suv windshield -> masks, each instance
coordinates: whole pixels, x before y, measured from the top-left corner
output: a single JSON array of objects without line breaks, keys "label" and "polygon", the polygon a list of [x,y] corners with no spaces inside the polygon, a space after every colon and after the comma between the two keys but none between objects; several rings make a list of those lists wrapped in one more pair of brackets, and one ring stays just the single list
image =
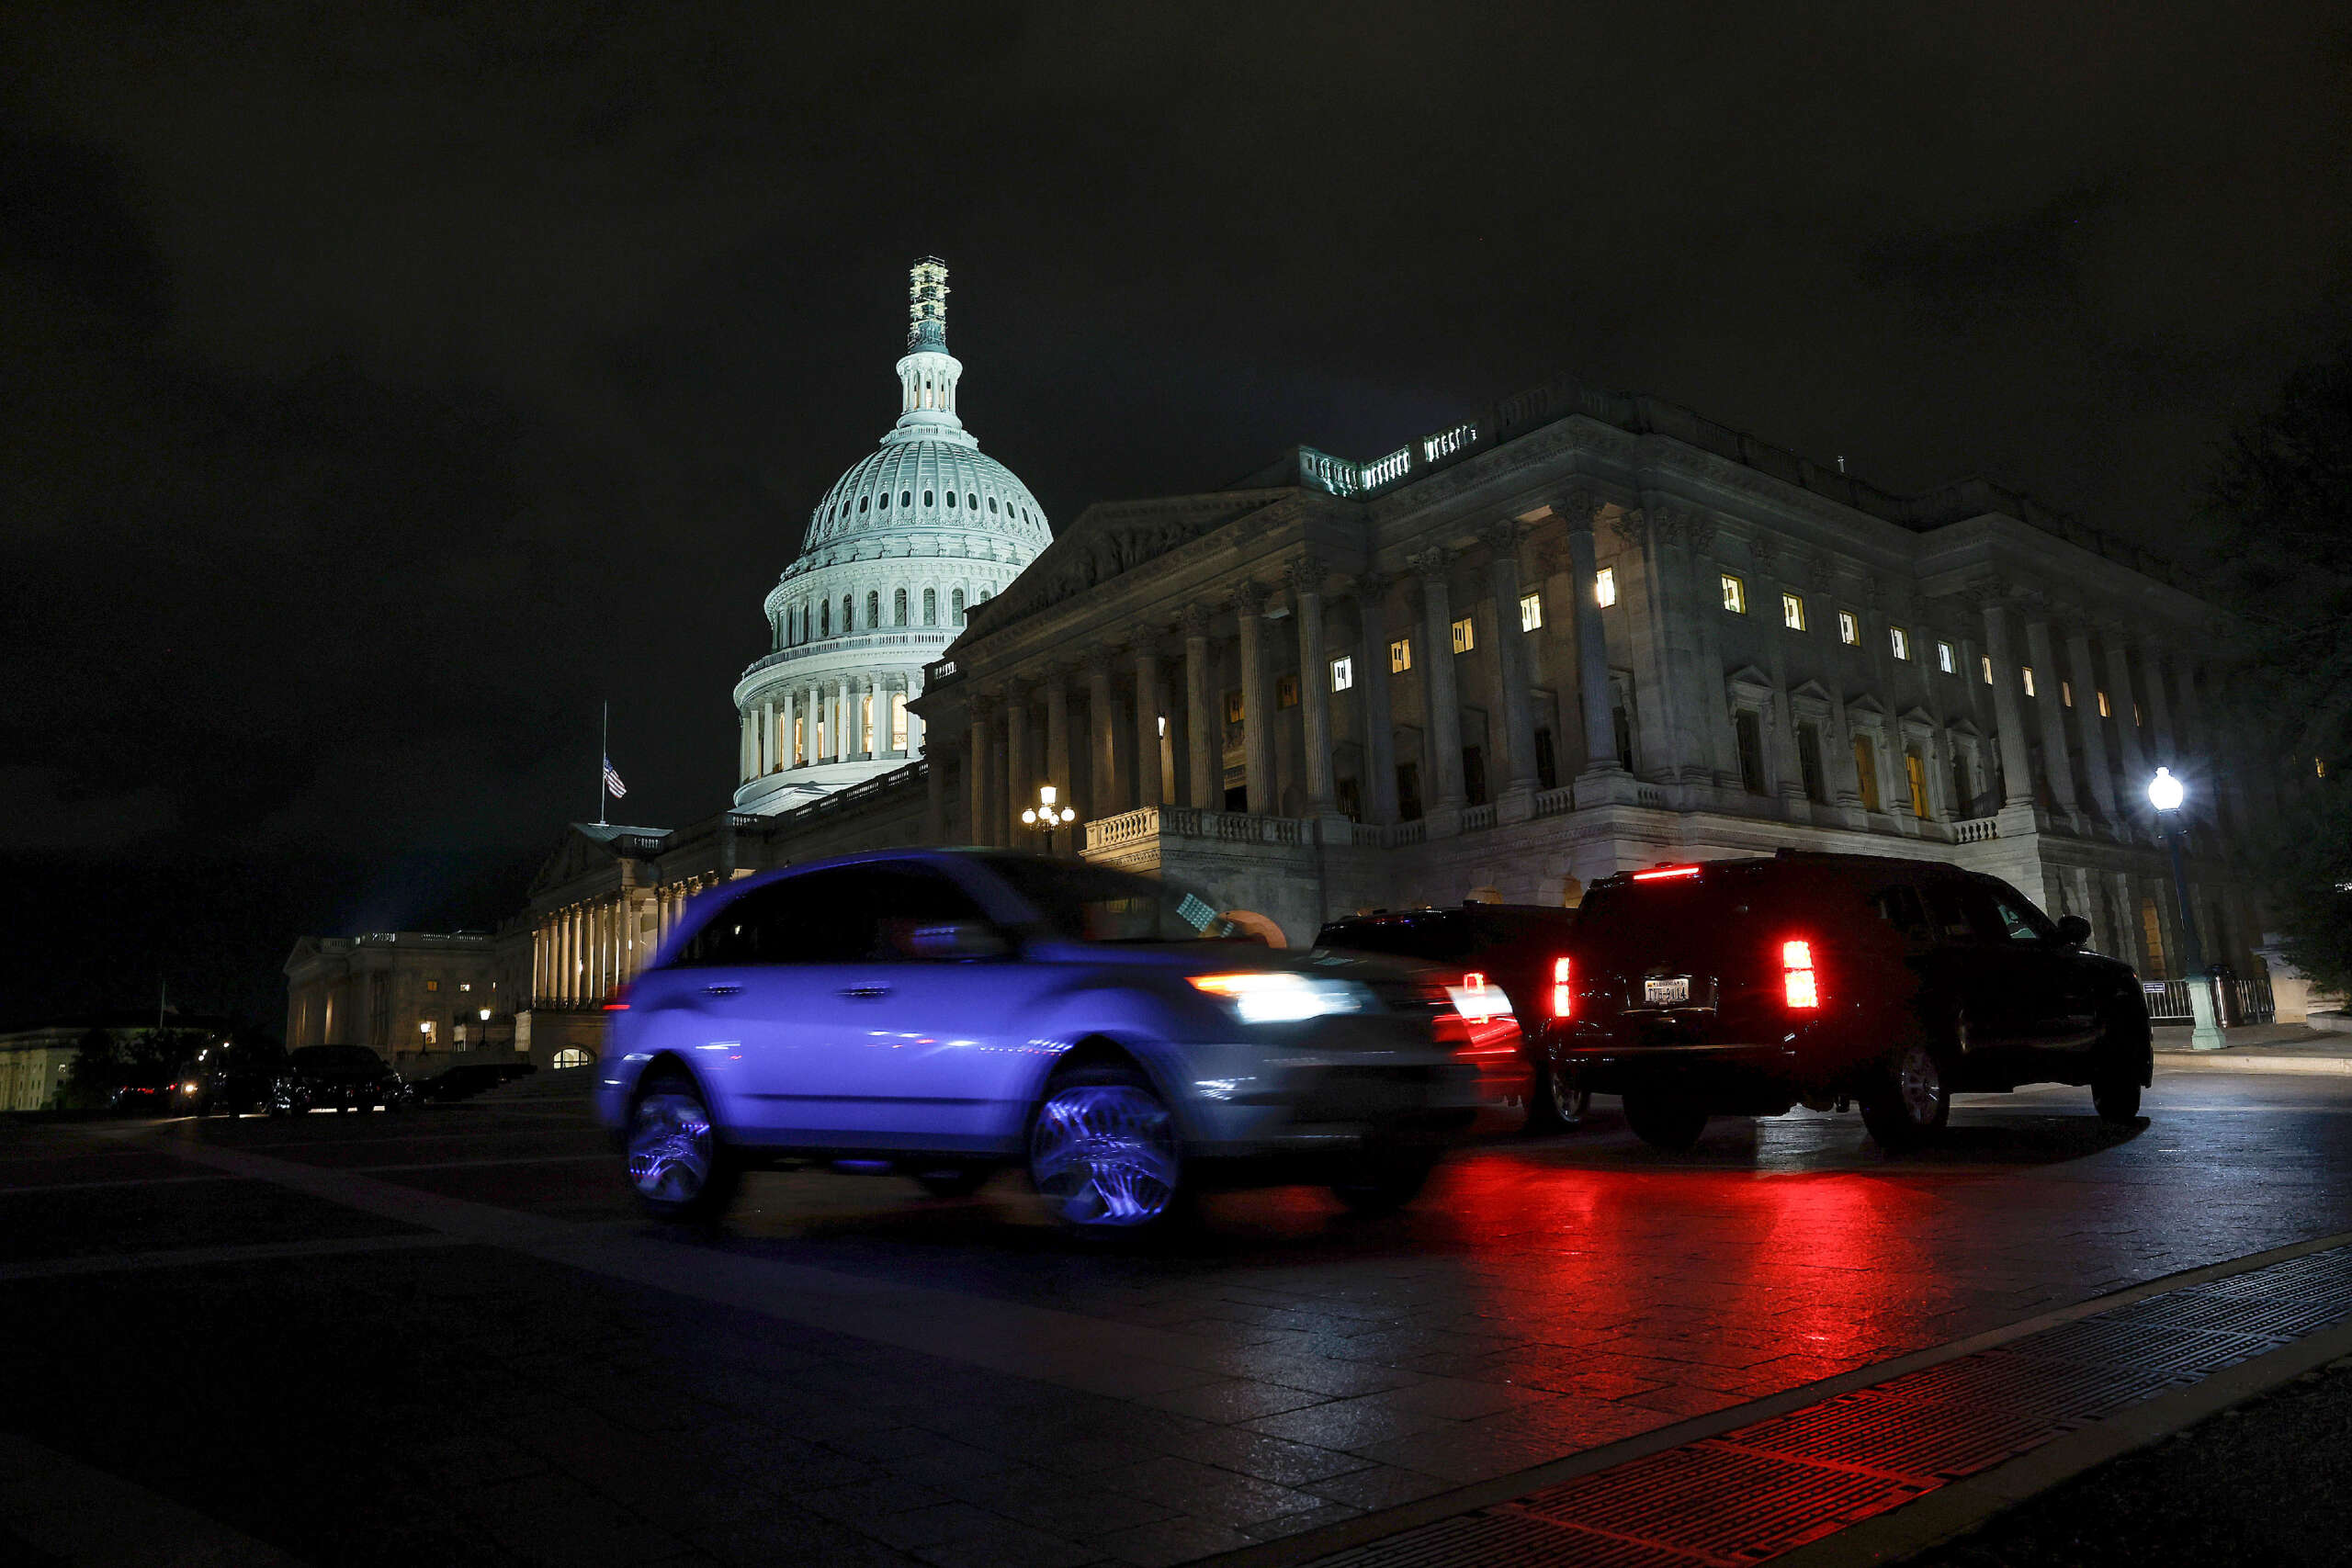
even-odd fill
[{"label": "suv windshield", "polygon": [[1317,946],[1389,955],[1440,961],[1468,959],[1484,946],[1480,934],[1464,917],[1449,911],[1346,919],[1327,925],[1317,935]]},{"label": "suv windshield", "polygon": [[1089,942],[1161,942],[1205,940],[1251,940],[1238,926],[1222,918],[1210,901],[1182,886],[1100,867],[1023,856],[983,856],[981,862],[1015,889],[1057,935]]}]

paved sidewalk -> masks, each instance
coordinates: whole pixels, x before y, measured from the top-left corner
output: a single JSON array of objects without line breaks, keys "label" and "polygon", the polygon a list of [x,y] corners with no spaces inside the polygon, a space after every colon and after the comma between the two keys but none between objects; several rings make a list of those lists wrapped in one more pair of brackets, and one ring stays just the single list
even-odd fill
[{"label": "paved sidewalk", "polygon": [[2187,1025],[2159,1026],[2154,1032],[2154,1059],[2160,1067],[2219,1070],[2352,1074],[2352,1033],[2313,1028],[2301,1024],[2245,1025],[2224,1031],[2225,1047],[2215,1051],[2190,1051]]}]

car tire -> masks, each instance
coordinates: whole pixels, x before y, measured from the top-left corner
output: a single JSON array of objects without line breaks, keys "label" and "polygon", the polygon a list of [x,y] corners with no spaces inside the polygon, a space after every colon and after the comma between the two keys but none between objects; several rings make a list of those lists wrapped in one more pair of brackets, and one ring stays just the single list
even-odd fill
[{"label": "car tire", "polygon": [[1441,1151],[1433,1148],[1388,1146],[1367,1149],[1341,1179],[1331,1184],[1330,1190],[1339,1201],[1355,1213],[1370,1214],[1391,1213],[1410,1203],[1420,1192],[1438,1162]]},{"label": "car tire", "polygon": [[1626,1121],[1639,1139],[1662,1152],[1685,1152],[1694,1146],[1702,1135],[1709,1115],[1703,1104],[1678,1090],[1652,1089],[1648,1090],[1628,1089],[1622,1098]]},{"label": "car tire", "polygon": [[1094,1237],[1171,1229],[1189,1210],[1190,1195],[1172,1111],[1147,1077],[1133,1068],[1101,1064],[1057,1072],[1049,1081],[1033,1118],[1028,1141],[1028,1166],[1032,1185],[1046,1201],[1057,1221],[1075,1234]]},{"label": "car tire", "polygon": [[1579,1127],[1589,1108],[1592,1091],[1583,1087],[1581,1070],[1545,1062],[1538,1065],[1530,1096],[1526,1129],[1532,1134]]},{"label": "car tire", "polygon": [[2129,1125],[2139,1122],[2143,1084],[2149,1076],[2151,1038],[2145,1017],[2117,1019],[2110,1017],[2099,1045],[2091,1085],[2094,1107],[2102,1120],[2111,1124]]},{"label": "car tire", "polygon": [[673,1224],[706,1224],[717,1222],[730,1207],[740,1188],[741,1168],[721,1141],[703,1093],[691,1077],[675,1070],[656,1073],[642,1085],[630,1109],[624,1133],[624,1171],[641,1206],[650,1217]]},{"label": "car tire", "polygon": [[1861,1113],[1867,1131],[1883,1148],[1895,1152],[1913,1148],[1939,1134],[1948,1123],[1951,1097],[1949,1079],[1942,1064],[1926,1039],[1916,1037],[1897,1048],[1885,1062],[1875,1085],[1861,1099]]},{"label": "car tire", "polygon": [[913,1171],[914,1179],[927,1195],[935,1200],[948,1201],[968,1197],[981,1189],[995,1172],[986,1166],[944,1166]]}]

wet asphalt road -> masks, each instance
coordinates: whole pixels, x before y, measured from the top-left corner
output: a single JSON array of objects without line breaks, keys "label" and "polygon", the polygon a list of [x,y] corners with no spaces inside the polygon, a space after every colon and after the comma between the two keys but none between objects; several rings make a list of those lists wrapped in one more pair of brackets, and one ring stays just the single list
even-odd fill
[{"label": "wet asphalt road", "polygon": [[1456,1157],[1408,1213],[1367,1221],[1306,1189],[1216,1197],[1201,1231],[1155,1253],[1077,1247],[1045,1224],[1010,1177],[965,1201],[929,1202],[905,1180],[819,1173],[757,1176],[722,1235],[681,1239],[639,1222],[582,1107],[551,1099],[288,1122],[0,1122],[0,1323],[11,1349],[4,1429],[84,1482],[118,1483],[309,1562],[1174,1562],[1252,1545],[1531,1466],[2183,1269],[2352,1227],[2352,1078],[2164,1073],[2139,1129],[2104,1128],[2079,1089],[1963,1100],[1942,1147],[1899,1160],[1876,1153],[1851,1115],[1716,1123],[1692,1156],[1663,1157],[1634,1142],[1604,1101],[1586,1129],[1544,1140],[1493,1139]]}]

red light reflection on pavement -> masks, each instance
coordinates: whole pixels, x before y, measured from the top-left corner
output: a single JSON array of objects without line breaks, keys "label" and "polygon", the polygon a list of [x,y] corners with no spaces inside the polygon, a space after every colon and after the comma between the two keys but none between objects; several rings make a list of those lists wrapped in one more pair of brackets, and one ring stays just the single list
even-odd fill
[{"label": "red light reflection on pavement", "polygon": [[1509,1345],[1455,1371],[1585,1398],[1621,1401],[1671,1416],[1692,1415],[1831,1375],[1939,1337],[1933,1320],[1954,1306],[1952,1280],[1939,1278],[1924,1220],[1940,1204],[1929,1190],[1858,1172],[1761,1173],[1754,1168],[1599,1169],[1491,1156],[1450,1168],[1442,1213],[1455,1222],[1458,1245],[1494,1266],[1463,1271]]}]

